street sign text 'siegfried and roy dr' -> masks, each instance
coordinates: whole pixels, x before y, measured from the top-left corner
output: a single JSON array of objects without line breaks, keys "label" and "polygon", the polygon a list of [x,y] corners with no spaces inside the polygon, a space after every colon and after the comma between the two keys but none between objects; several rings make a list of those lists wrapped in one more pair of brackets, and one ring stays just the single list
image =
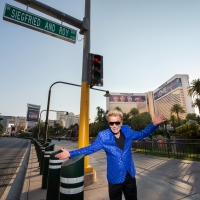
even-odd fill
[{"label": "street sign text 'siegfried and roy dr'", "polygon": [[5,6],[3,18],[4,20],[23,26],[40,32],[59,38],[65,40],[69,42],[74,43],[76,42],[76,39],[77,31],[68,27],[62,25],[54,22],[50,20],[44,18],[21,9],[15,7],[8,4],[5,5]]}]

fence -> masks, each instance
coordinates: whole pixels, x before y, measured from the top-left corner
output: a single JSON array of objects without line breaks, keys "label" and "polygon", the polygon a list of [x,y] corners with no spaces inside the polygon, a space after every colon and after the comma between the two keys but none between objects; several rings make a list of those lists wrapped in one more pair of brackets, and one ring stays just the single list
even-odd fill
[{"label": "fence", "polygon": [[167,156],[168,158],[173,157],[180,157],[200,159],[200,140],[181,140],[183,139],[175,140],[171,140],[161,139],[159,140],[149,140],[133,141],[132,146],[132,150],[134,151],[143,153],[148,154],[154,154]]},{"label": "fence", "polygon": [[[78,137],[67,137],[63,138],[59,137],[52,137],[52,139],[59,140],[59,141],[62,140],[68,140],[72,142],[78,142]],[[97,137],[89,137],[89,143],[91,144],[96,138]]]}]

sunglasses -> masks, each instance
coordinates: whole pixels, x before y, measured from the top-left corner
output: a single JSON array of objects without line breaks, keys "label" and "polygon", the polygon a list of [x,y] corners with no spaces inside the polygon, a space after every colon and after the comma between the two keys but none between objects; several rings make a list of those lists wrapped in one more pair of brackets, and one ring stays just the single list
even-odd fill
[{"label": "sunglasses", "polygon": [[120,125],[121,122],[117,121],[118,122],[110,122],[108,123],[111,127],[112,126],[115,124],[116,125]]}]

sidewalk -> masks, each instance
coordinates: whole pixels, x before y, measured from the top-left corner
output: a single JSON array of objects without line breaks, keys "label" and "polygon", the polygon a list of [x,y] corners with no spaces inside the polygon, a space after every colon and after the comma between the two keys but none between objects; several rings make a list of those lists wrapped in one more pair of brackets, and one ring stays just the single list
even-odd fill
[{"label": "sidewalk", "polygon": [[[133,157],[135,161],[136,171],[137,169],[137,175],[136,175],[138,191],[138,200],[177,200],[181,199],[188,200],[200,200],[200,163],[196,162],[181,160],[156,157],[133,153]],[[91,166],[93,166],[97,173],[97,182],[89,186],[85,187],[84,192],[84,200],[109,200],[108,194],[106,174],[106,157],[104,151],[100,151],[96,153],[89,156],[89,162]],[[34,146],[32,146],[31,151],[28,168],[21,197],[21,200],[46,200],[46,189],[41,189],[42,179],[42,175],[39,175],[38,163]],[[69,150],[76,149],[78,144],[67,141],[57,141],[53,140],[52,143],[55,144],[55,151],[63,147]]]}]

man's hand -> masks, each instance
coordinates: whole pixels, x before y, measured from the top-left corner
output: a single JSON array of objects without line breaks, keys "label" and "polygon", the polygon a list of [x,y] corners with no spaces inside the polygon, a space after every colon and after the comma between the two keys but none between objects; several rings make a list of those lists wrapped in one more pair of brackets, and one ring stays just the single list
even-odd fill
[{"label": "man's hand", "polygon": [[153,124],[156,126],[164,121],[165,121],[165,117],[164,114],[162,114],[158,116],[155,115],[153,120]]},{"label": "man's hand", "polygon": [[70,153],[66,150],[63,148],[61,148],[62,152],[58,154],[55,155],[55,157],[61,159],[65,159],[70,157]]}]

